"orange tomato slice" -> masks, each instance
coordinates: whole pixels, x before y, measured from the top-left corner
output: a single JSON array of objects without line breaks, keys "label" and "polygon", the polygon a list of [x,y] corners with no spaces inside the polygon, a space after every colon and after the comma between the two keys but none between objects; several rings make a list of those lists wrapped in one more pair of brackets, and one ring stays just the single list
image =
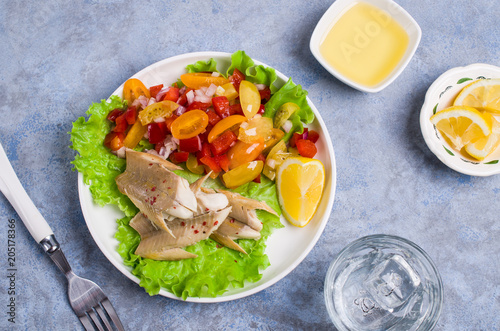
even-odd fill
[{"label": "orange tomato slice", "polygon": [[228,150],[227,155],[230,161],[229,165],[229,169],[233,169],[245,163],[255,160],[264,149],[264,141],[262,137],[258,137],[260,138],[252,143],[246,143],[242,141],[238,140],[235,145],[234,145]]},{"label": "orange tomato slice", "polygon": [[229,80],[221,76],[214,76],[210,73],[187,73],[182,75],[181,75],[180,79],[184,85],[189,88],[196,89],[203,87],[208,87],[212,84],[219,86],[229,83]]},{"label": "orange tomato slice", "polygon": [[186,139],[194,137],[203,132],[206,128],[208,124],[209,119],[207,114],[201,110],[197,109],[186,112],[173,121],[171,125],[171,132],[174,137],[178,139]]},{"label": "orange tomato slice", "polygon": [[231,115],[217,122],[210,132],[207,139],[209,143],[211,143],[219,136],[226,131],[230,129],[232,130],[234,126],[234,128],[247,120],[248,119],[244,116],[240,115]]},{"label": "orange tomato slice", "polygon": [[146,98],[150,98],[150,94],[149,89],[147,89],[145,85],[138,79],[134,78],[131,78],[126,81],[123,88],[123,97],[127,102],[129,106],[131,105],[133,101],[139,97],[140,95],[144,95]]},{"label": "orange tomato slice", "polygon": [[245,80],[243,80],[240,84],[239,90],[240,102],[242,109],[246,117],[249,119],[253,118],[259,110],[261,102],[260,94],[255,84]]}]

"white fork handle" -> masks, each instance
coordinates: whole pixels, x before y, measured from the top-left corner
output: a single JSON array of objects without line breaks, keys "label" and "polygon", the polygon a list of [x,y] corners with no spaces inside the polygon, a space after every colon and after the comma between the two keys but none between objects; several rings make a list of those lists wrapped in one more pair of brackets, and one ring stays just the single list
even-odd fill
[{"label": "white fork handle", "polygon": [[1,144],[0,145],[0,190],[10,202],[37,243],[39,243],[45,238],[53,234],[53,233],[50,227],[31,200],[22,186],[11,165]]}]

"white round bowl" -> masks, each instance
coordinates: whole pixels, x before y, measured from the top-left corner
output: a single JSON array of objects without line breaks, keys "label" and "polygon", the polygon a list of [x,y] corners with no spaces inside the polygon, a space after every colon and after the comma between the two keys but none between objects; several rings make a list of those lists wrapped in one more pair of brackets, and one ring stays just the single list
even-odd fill
[{"label": "white round bowl", "polygon": [[310,42],[310,49],[313,55],[322,66],[334,76],[341,81],[350,86],[361,91],[375,93],[381,91],[389,85],[399,76],[409,63],[415,52],[419,44],[422,33],[418,24],[408,12],[392,0],[364,0],[368,3],[390,14],[395,21],[399,23],[408,34],[409,38],[408,46],[405,53],[397,65],[387,77],[375,86],[366,86],[358,83],[347,77],[341,73],[335,68],[329,64],[320,52],[320,46],[328,33],[333,26],[347,10],[360,1],[354,0],[336,0],[324,14],[313,31]]},{"label": "white round bowl", "polygon": [[500,78],[500,67],[487,64],[476,63],[463,67],[459,67],[448,70],[435,80],[426,93],[425,100],[420,113],[420,125],[423,137],[428,147],[445,165],[458,172],[473,176],[488,176],[500,173],[500,148],[498,148],[483,161],[479,161],[454,149],[443,137],[433,124],[430,122],[430,118],[434,113],[451,106],[457,95],[463,88],[474,80],[481,79]]}]

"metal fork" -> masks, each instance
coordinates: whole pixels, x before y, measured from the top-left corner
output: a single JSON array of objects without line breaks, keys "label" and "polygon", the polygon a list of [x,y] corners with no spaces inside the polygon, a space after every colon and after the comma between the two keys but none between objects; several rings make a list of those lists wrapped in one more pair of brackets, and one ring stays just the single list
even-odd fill
[{"label": "metal fork", "polygon": [[65,275],[68,281],[68,296],[70,304],[86,330],[113,330],[112,323],[117,330],[124,330],[122,324],[109,300],[100,288],[93,282],[89,280],[81,278],[74,274],[61,249],[50,227],[33,203],[22,186],[13,169],[1,144],[0,145],[0,190],[10,202],[35,240],[42,246],[44,250],[58,267]]}]

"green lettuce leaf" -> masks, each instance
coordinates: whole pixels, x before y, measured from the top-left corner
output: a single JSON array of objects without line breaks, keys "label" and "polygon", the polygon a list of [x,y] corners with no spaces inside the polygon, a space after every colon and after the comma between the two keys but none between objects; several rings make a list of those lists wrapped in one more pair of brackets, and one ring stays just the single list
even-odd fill
[{"label": "green lettuce leaf", "polygon": [[227,69],[226,76],[227,77],[233,74],[235,68],[237,68],[240,72],[245,73],[246,73],[247,69],[248,69],[254,66],[254,61],[243,51],[239,50],[237,51],[231,55],[231,64],[229,68]]},{"label": "green lettuce leaf", "polygon": [[286,84],[281,87],[277,92],[272,95],[270,99],[265,105],[265,111],[263,116],[273,118],[280,107],[287,102],[292,102],[298,105],[301,108],[295,112],[290,119],[294,125],[284,138],[287,142],[294,132],[303,133],[303,123],[308,124],[314,120],[314,114],[307,101],[307,96],[308,92],[299,85],[294,84],[290,77]]},{"label": "green lettuce leaf", "polygon": [[212,58],[206,61],[197,61],[196,63],[186,66],[186,69],[188,73],[204,72],[218,72],[217,68],[217,64],[215,60]]}]

